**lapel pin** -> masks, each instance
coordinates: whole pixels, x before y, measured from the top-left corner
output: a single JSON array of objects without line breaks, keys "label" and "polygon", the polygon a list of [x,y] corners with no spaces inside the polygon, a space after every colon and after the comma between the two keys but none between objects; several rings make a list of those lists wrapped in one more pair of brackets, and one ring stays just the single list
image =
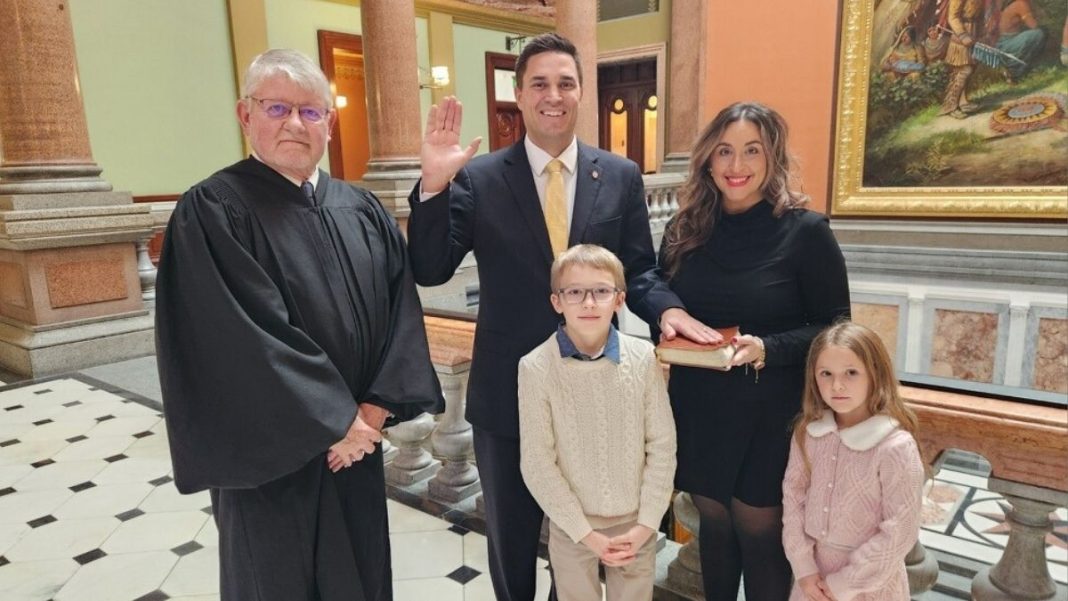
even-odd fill
[{"label": "lapel pin", "polygon": [[599,178],[599,173],[597,170],[593,170],[591,173],[591,177],[595,180]]}]

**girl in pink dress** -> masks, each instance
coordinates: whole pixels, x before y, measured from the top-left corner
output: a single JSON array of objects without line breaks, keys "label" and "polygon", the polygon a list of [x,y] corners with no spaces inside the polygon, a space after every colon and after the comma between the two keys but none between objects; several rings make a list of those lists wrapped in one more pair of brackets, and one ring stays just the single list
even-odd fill
[{"label": "girl in pink dress", "polygon": [[908,600],[909,591],[904,559],[918,538],[924,468],[913,434],[917,418],[902,402],[890,357],[877,335],[865,326],[845,321],[825,330],[813,342],[808,356],[802,411],[796,422],[784,484],[783,542],[795,579],[790,601],[841,601]]}]

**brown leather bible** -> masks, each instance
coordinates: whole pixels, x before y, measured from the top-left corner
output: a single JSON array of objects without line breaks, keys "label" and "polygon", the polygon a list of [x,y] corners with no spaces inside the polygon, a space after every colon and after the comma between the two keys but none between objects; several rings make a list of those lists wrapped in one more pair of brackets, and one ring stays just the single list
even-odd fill
[{"label": "brown leather bible", "polygon": [[716,329],[724,339],[720,342],[715,344],[700,344],[680,336],[671,341],[663,340],[656,346],[656,353],[659,360],[664,363],[683,366],[714,369],[722,371],[730,370],[730,362],[735,352],[735,347],[731,344],[731,340],[740,333],[737,326],[732,327]]}]

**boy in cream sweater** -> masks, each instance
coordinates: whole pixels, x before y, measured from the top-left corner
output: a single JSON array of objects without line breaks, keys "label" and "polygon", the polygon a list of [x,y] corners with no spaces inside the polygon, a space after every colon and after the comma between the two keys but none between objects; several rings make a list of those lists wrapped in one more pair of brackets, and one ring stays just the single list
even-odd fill
[{"label": "boy in cream sweater", "polygon": [[555,333],[523,358],[518,366],[521,468],[527,486],[550,520],[549,552],[559,601],[601,600],[598,564],[604,564],[608,601],[650,600],[654,588],[656,531],[670,501],[676,460],[675,428],[660,366],[650,342],[619,333],[612,324],[612,315],[623,306],[625,281],[622,264],[613,253],[596,245],[578,245],[561,254],[553,264],[551,302],[564,321]]}]

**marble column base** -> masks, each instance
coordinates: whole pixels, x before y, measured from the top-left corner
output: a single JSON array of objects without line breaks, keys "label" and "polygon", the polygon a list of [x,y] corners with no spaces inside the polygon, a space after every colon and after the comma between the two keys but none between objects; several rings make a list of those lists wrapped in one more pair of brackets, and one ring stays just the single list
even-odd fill
[{"label": "marble column base", "polygon": [[67,325],[53,325],[46,328],[37,328],[24,324],[0,323],[0,366],[21,376],[40,377],[154,354],[154,318],[148,311],[137,311],[125,315],[113,316]]},{"label": "marble column base", "polygon": [[97,191],[111,191],[111,184],[99,176],[103,169],[94,163],[74,164],[42,164],[0,167],[0,194],[24,194],[29,193],[40,194]]},{"label": "marble column base", "polygon": [[421,175],[419,159],[401,159],[373,159],[368,163],[366,172],[363,179],[357,183],[375,194],[379,199],[384,207],[398,220],[406,220],[410,212],[408,197]]}]

